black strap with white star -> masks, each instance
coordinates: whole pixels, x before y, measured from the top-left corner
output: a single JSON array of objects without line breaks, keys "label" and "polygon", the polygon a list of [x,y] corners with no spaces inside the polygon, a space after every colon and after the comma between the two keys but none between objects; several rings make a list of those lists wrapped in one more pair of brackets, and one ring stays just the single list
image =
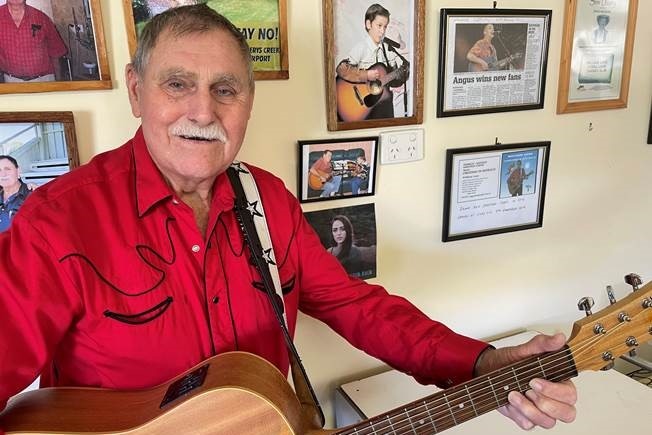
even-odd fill
[{"label": "black strap with white star", "polygon": [[251,253],[252,261],[260,275],[267,295],[276,317],[281,327],[289,352],[293,379],[297,395],[300,400],[307,418],[313,423],[322,427],[325,423],[324,415],[308,376],[287,328],[282,290],[276,262],[262,203],[253,177],[247,167],[243,163],[235,161],[227,170],[227,175],[235,192],[235,202],[234,206],[235,214]]}]

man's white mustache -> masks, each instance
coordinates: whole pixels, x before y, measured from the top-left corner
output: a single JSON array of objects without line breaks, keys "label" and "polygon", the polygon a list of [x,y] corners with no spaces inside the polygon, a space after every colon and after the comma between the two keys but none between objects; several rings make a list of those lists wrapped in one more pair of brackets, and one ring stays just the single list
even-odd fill
[{"label": "man's white mustache", "polygon": [[197,126],[192,124],[178,124],[171,127],[169,133],[175,136],[180,136],[198,139],[209,140],[217,140],[224,143],[228,140],[225,132],[221,126],[214,124],[204,127]]}]

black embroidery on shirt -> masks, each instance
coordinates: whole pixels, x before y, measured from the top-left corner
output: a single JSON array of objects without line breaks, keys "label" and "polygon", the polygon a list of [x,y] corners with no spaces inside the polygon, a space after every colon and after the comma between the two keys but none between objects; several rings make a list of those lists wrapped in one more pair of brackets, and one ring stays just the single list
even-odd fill
[{"label": "black embroidery on shirt", "polygon": [[86,256],[80,253],[72,253],[64,256],[58,261],[62,263],[69,258],[76,257],[82,260],[88,264],[102,282],[115,291],[125,296],[132,297],[140,296],[148,293],[159,287],[164,281],[166,277],[166,273],[164,269],[156,266],[144,256],[146,252],[150,253],[166,265],[172,265],[176,259],[176,251],[172,242],[169,228],[170,222],[176,220],[172,217],[168,217],[165,222],[165,229],[170,249],[170,259],[166,259],[151,247],[144,245],[136,245],[136,250],[138,255],[145,264],[159,273],[160,277],[152,287],[136,292],[128,292],[114,284],[101,273],[93,261]]},{"label": "black embroidery on shirt", "polygon": [[[226,239],[230,249],[233,255],[238,258],[242,256],[245,249],[245,245],[244,240],[239,231],[237,232],[240,237],[240,246],[237,247],[232,244],[232,241],[229,233],[227,224],[224,220],[224,214],[220,214],[217,224],[221,226],[224,234],[227,235]],[[214,230],[211,235],[216,235],[218,231]]]},{"label": "black embroidery on shirt", "polygon": [[152,321],[163,314],[170,306],[173,300],[172,296],[168,296],[164,301],[149,309],[140,313],[130,314],[117,313],[106,309],[103,314],[105,316],[127,324],[136,325],[144,324]]},{"label": "black embroidery on shirt", "polygon": [[[283,295],[286,295],[290,293],[294,287],[295,281],[295,276],[293,275],[289,280],[284,283],[281,283],[281,286]],[[265,288],[263,282],[253,281],[252,284],[253,287],[261,291],[266,294]]]}]

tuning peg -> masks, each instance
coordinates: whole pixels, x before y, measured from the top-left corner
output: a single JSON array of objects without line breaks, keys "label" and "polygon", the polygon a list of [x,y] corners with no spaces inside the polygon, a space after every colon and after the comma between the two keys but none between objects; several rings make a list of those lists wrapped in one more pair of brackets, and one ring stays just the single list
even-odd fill
[{"label": "tuning peg", "polygon": [[611,305],[615,304],[617,300],[616,299],[614,294],[613,289],[611,285],[607,285],[606,287],[606,291]]},{"label": "tuning peg", "polygon": [[626,283],[633,287],[633,291],[637,291],[642,283],[641,277],[635,273],[631,273],[624,276],[625,283]]},{"label": "tuning peg", "polygon": [[583,297],[579,300],[578,305],[578,309],[581,311],[585,311],[586,315],[587,316],[593,315],[592,314],[591,308],[592,308],[594,304],[594,302],[593,298],[589,297]]},{"label": "tuning peg", "polygon": [[602,359],[608,363],[604,366],[603,366],[601,370],[605,371],[613,368],[615,364],[614,359],[613,353],[609,351],[605,351],[602,355]]}]

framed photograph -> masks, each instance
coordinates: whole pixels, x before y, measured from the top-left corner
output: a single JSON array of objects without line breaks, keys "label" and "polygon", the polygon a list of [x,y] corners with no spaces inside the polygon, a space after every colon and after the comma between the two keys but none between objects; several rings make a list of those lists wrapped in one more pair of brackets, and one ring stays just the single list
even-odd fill
[{"label": "framed photograph", "polygon": [[501,144],[466,148],[448,149],[446,155],[445,193],[442,239],[443,242],[541,227],[543,223],[543,214],[550,146],[550,142],[533,142],[531,143]]},{"label": "framed photograph", "polygon": [[583,1],[565,0],[566,5],[560,65],[557,114],[627,107],[629,86],[638,0],[587,0]]},{"label": "framed photograph", "polygon": [[423,123],[423,91],[425,0],[384,0],[381,5],[372,1],[352,0],[345,1],[323,0],[326,87],[327,95],[327,124],[329,131],[390,126]]},{"label": "framed photograph", "polygon": [[528,9],[441,9],[437,117],[442,117],[522,110],[541,109],[544,103],[551,11]]},{"label": "framed photograph", "polygon": [[[110,89],[112,86],[103,31],[102,17],[99,0],[32,0],[16,5],[12,2],[0,0],[0,28],[4,28],[0,35],[0,94],[80,90]],[[18,26],[10,19],[22,17]]]},{"label": "framed photograph", "polygon": [[79,160],[72,112],[0,112],[0,167],[4,175],[0,180],[0,232],[7,230],[13,217],[31,191],[78,166]]},{"label": "framed photograph", "polygon": [[306,202],[374,195],[378,147],[378,137],[363,137],[358,138],[319,140],[304,140],[298,141],[299,149],[299,160],[298,189],[300,202]]},{"label": "framed photograph", "polygon": [[123,0],[123,5],[130,53],[132,57],[136,49],[138,36],[145,25],[152,17],[172,7],[195,4],[204,3],[230,20],[245,36],[249,45],[254,67],[254,76],[256,80],[289,79],[289,69],[287,33],[287,0],[250,0],[246,2],[239,0]]},{"label": "framed photograph", "polygon": [[350,207],[336,208],[304,213],[307,220],[319,236],[323,245],[332,255],[336,256],[338,260],[350,275],[358,278],[367,279],[376,277],[376,229],[374,204],[365,204]]}]

